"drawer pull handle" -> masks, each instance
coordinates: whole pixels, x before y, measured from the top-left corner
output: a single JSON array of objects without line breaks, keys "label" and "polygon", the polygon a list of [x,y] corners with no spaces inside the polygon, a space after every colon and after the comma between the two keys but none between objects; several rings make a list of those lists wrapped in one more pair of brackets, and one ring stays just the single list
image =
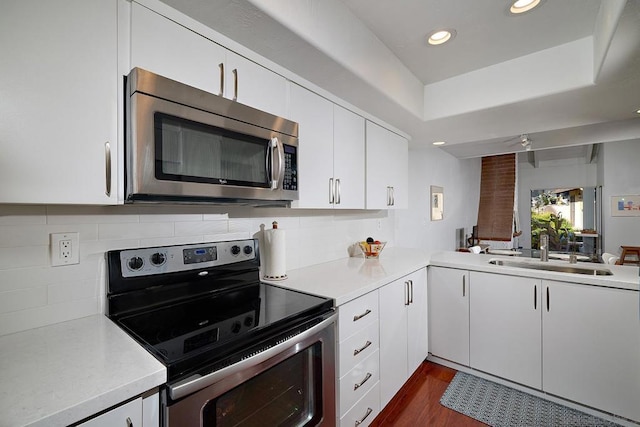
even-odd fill
[{"label": "drawer pull handle", "polygon": [[366,383],[372,376],[372,374],[371,373],[367,373],[367,374],[363,380],[359,383],[354,385],[354,391],[356,390]]},{"label": "drawer pull handle", "polygon": [[355,427],[356,427],[363,423],[366,418],[373,412],[373,409],[371,408],[367,408],[367,412],[366,413],[360,420],[356,420],[355,425]]},{"label": "drawer pull handle", "polygon": [[133,423],[129,417],[126,420],[127,427],[133,427]]},{"label": "drawer pull handle", "polygon": [[371,310],[369,309],[367,309],[363,314],[359,315],[355,315],[353,319],[354,322],[357,321],[371,313]]},{"label": "drawer pull handle", "polygon": [[359,353],[363,351],[367,348],[372,344],[372,342],[367,340],[367,341],[364,346],[359,349],[355,349],[353,353],[354,356],[358,355]]}]

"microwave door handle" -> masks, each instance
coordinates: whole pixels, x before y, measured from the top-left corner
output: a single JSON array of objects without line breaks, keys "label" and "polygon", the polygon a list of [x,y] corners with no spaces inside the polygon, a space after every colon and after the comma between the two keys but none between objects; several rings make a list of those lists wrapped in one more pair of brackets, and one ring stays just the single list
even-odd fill
[{"label": "microwave door handle", "polygon": [[[278,188],[279,180],[283,173],[284,161],[283,148],[280,142],[277,137],[273,137],[269,144],[271,150],[268,150],[267,161],[271,158],[270,166],[269,170],[271,171],[270,186],[271,189],[274,190]],[[275,157],[275,153],[276,149],[278,152],[278,158],[279,166],[277,174],[276,172]]]}]

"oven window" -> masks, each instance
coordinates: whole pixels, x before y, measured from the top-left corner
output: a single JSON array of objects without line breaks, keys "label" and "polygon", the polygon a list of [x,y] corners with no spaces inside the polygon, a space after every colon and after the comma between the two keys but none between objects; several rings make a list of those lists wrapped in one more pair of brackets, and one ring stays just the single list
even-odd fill
[{"label": "oven window", "polygon": [[154,116],[155,125],[156,178],[163,180],[237,185],[269,188],[266,158],[269,140],[242,134],[216,127],[156,112]]},{"label": "oven window", "polygon": [[208,402],[203,409],[203,427],[252,426],[297,426],[316,425],[322,417],[322,370],[321,343],[317,343],[283,361],[213,400]]}]

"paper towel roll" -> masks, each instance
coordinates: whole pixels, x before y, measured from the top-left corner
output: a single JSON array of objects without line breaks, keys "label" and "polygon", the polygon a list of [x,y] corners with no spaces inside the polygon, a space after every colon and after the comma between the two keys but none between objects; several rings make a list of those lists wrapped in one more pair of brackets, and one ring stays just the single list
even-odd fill
[{"label": "paper towel roll", "polygon": [[284,230],[275,228],[271,230],[264,230],[264,257],[265,263],[263,271],[264,273],[264,278],[270,280],[282,280],[287,278],[286,271],[286,235]]}]

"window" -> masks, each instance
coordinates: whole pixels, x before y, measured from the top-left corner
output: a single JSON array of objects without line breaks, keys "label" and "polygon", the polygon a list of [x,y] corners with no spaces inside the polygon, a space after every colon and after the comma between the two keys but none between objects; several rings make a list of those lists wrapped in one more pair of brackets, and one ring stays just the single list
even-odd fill
[{"label": "window", "polygon": [[513,221],[514,199],[516,180],[516,153],[496,156],[483,157],[482,162],[480,197],[478,215],[478,236],[479,240],[511,241],[513,234]]}]

